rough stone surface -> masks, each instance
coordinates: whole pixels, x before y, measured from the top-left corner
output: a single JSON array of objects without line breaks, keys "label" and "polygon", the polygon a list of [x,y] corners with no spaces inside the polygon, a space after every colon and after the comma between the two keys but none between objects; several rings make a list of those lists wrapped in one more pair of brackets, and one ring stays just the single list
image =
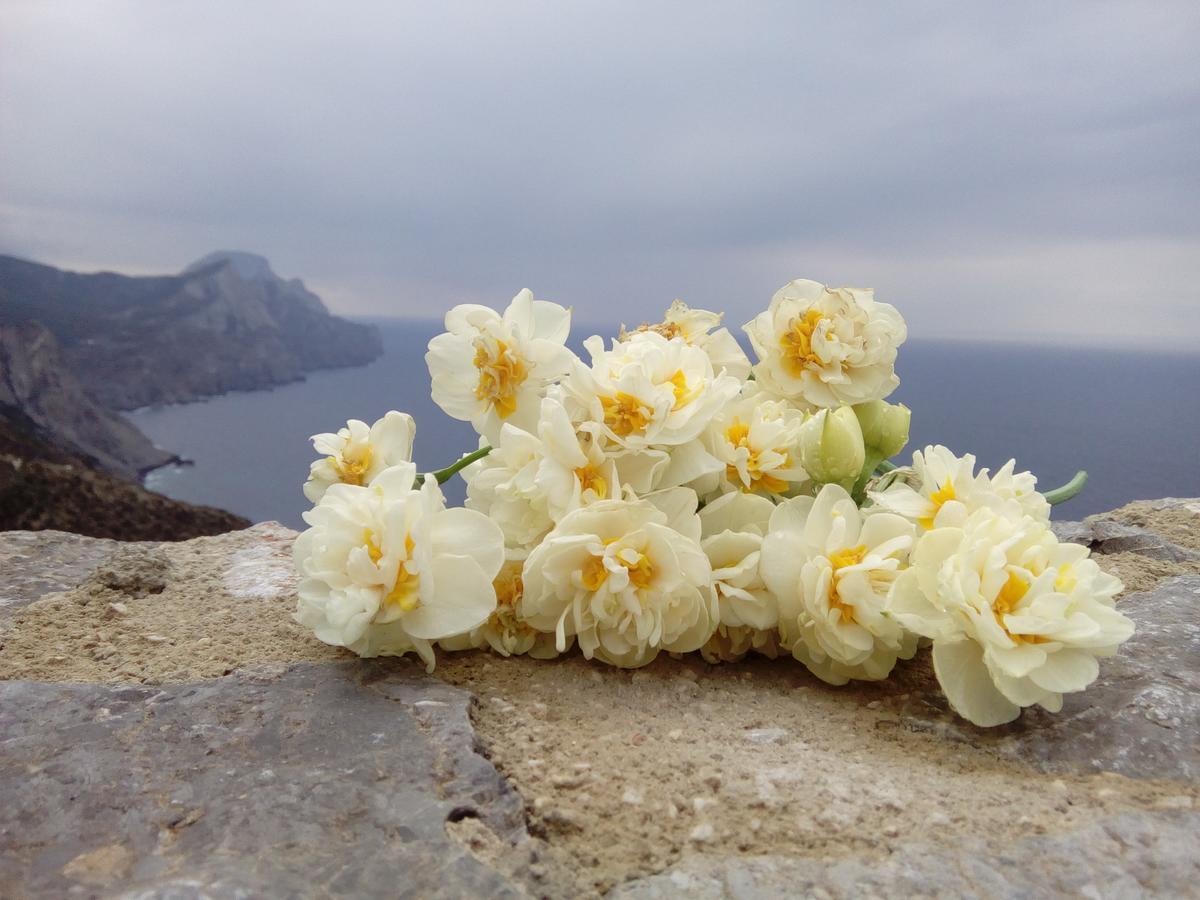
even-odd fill
[{"label": "rough stone surface", "polygon": [[[1064,521],[1052,523],[1052,529],[1060,541],[1083,544],[1096,553],[1108,555],[1125,552],[1131,552],[1148,558],[1174,562],[1192,562],[1200,560],[1200,552],[1181,546],[1146,528],[1121,522],[1110,518],[1110,513],[1090,517],[1083,521]],[[1174,505],[1161,507],[1165,509],[1191,508],[1181,500]],[[1200,509],[1194,500],[1189,502]]]},{"label": "rough stone surface", "polygon": [[1006,846],[975,838],[950,847],[922,842],[904,843],[888,856],[868,855],[818,859],[780,857],[732,858],[692,856],[668,872],[628,882],[608,895],[616,900],[660,900],[683,896],[696,900],[755,900],[782,897],[860,898],[965,897],[1014,898],[1061,896],[1100,898],[1195,897],[1200,879],[1200,859],[1195,852],[1200,813],[1184,812],[1169,814],[1127,813],[1077,830],[1022,839]]},{"label": "rough stone surface", "polygon": [[588,663],[575,655],[551,663],[477,653],[440,654],[435,681],[410,661],[349,661],[292,622],[296,581],[288,555],[293,533],[274,524],[176,544],[118,545],[64,535],[0,535],[0,678],[0,714],[0,896],[172,897],[290,895],[497,895],[658,897],[875,896],[1176,896],[1200,893],[1194,846],[1199,827],[1200,566],[1161,557],[1164,546],[1200,553],[1200,500],[1139,502],[1087,523],[1056,523],[1061,537],[1093,545],[1101,565],[1142,589],[1118,601],[1139,625],[1136,637],[1102,667],[1099,681],[1053,716],[1032,709],[1006,729],[978,730],[949,714],[924,653],[903,664],[887,682],[829,688],[791,660],[751,659],[730,667],[664,657],[634,673]]},{"label": "rough stone surface", "polygon": [[0,634],[7,620],[19,609],[49,592],[65,590],[82,582],[120,547],[137,546],[111,540],[90,538],[63,532],[0,531]]},{"label": "rough stone surface", "polygon": [[1000,728],[978,729],[952,715],[933,682],[909,698],[902,715],[910,722],[961,741],[992,748],[1008,756],[1030,762],[1047,771],[1108,771],[1131,777],[1200,780],[1200,575],[1169,579],[1154,590],[1127,596],[1119,607],[1136,622],[1137,631],[1113,658],[1102,661],[1099,679],[1084,692],[1065,696],[1062,712],[1051,714],[1037,708],[1027,710],[1017,722]]},{"label": "rough stone surface", "polygon": [[210,681],[157,687],[0,682],[0,884],[29,896],[110,895],[146,897],[355,896],[520,896],[515,882],[479,861],[447,830],[447,824],[472,819],[515,856],[525,839],[521,801],[486,759],[477,754],[467,712],[469,695],[409,667],[355,664],[272,666]]}]

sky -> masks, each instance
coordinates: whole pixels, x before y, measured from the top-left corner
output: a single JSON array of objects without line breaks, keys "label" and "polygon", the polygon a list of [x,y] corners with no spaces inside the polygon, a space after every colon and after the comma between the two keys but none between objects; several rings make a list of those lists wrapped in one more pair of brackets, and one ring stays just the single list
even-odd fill
[{"label": "sky", "polygon": [[0,0],[0,250],[71,269],[172,273],[213,249],[240,249],[265,254],[280,275],[301,277],[339,313],[431,317],[462,301],[502,307],[521,287],[574,308],[586,322],[655,320],[672,298],[727,312],[731,324],[742,324],[793,277],[868,288],[902,310],[914,336],[1194,348],[1200,337],[1200,9],[1196,2],[827,3],[477,2],[147,2]]}]

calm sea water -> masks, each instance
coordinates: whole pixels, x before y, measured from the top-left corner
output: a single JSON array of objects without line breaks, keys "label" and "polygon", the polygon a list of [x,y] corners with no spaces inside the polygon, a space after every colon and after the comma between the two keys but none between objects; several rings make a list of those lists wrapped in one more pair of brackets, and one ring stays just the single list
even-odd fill
[{"label": "calm sea water", "polygon": [[[1055,509],[1057,518],[1077,518],[1140,498],[1200,495],[1200,355],[1167,355],[1106,349],[909,341],[901,350],[898,369],[903,384],[892,398],[913,408],[912,447],[940,441],[959,453],[974,452],[983,465],[996,467],[1011,457],[1036,474],[1043,489],[1059,485],[1083,467],[1092,477],[1083,495]],[[351,417],[372,421],[393,407],[413,414],[417,421],[415,459],[422,470],[443,467],[477,444],[469,425],[448,419],[431,401],[424,353],[428,339],[441,330],[440,322],[405,322],[381,321],[386,354],[362,368],[315,373],[305,381],[266,391],[230,394],[198,403],[138,410],[129,417],[159,445],[194,461],[194,465],[159,469],[147,478],[149,488],[179,499],[226,508],[254,520],[275,519],[299,528],[306,502],[300,489],[314,455],[307,438],[317,432],[335,430]],[[452,502],[462,502],[462,482],[458,478],[445,487]],[[609,333],[610,329],[576,327],[576,334]]]}]

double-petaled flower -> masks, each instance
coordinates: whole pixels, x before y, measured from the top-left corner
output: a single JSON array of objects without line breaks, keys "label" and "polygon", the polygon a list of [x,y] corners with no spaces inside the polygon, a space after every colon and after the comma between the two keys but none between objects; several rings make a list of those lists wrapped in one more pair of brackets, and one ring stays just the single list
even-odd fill
[{"label": "double-petaled flower", "polygon": [[814,281],[799,279],[784,286],[774,295],[768,309],[744,326],[760,362],[753,368],[756,379],[766,389],[779,396],[818,408],[857,404],[886,397],[900,383],[893,370],[898,348],[907,336],[905,322],[893,306],[875,301],[872,289],[828,288]]},{"label": "double-petaled flower", "polygon": [[469,304],[456,306],[445,315],[446,332],[430,340],[426,360],[431,375],[433,399],[450,417],[468,422],[492,445],[499,440],[501,428],[506,422],[528,431],[535,429],[541,400],[547,386],[567,373],[575,356],[564,346],[570,330],[570,310],[551,302],[535,300],[530,290],[521,290],[502,315],[484,306]]},{"label": "double-petaled flower", "polygon": [[326,643],[349,648],[361,656],[398,655],[415,650],[432,670],[434,641],[469,631],[484,622],[497,606],[493,583],[504,560],[503,536],[498,526],[480,513],[462,508],[447,509],[440,488],[432,477],[415,489],[416,471],[412,463],[404,463],[382,472],[369,486],[331,485],[316,507],[303,516],[310,527],[297,538],[293,553],[301,579],[296,617]]}]

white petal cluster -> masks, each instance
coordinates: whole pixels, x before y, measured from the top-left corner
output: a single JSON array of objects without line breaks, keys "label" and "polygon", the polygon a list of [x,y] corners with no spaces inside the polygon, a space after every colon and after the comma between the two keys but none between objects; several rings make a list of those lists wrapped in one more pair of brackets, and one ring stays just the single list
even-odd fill
[{"label": "white petal cluster", "polygon": [[565,649],[568,638],[574,637],[586,658],[597,658],[622,668],[648,664],[661,650],[685,653],[699,649],[714,631],[718,613],[710,587],[711,566],[699,543],[700,525],[698,517],[684,508],[672,515],[647,500],[606,500],[568,514],[525,561],[523,610],[527,621],[540,630],[554,632],[559,650]]},{"label": "white petal cluster", "polygon": [[800,279],[783,286],[773,297],[768,309],[744,326],[760,362],[753,369],[759,385],[779,396],[824,408],[862,403],[887,397],[900,383],[893,370],[898,348],[907,338],[906,323],[892,305],[875,301],[872,290],[849,288],[830,288],[813,281]]},{"label": "white petal cluster", "polygon": [[433,667],[432,642],[476,628],[493,612],[497,601],[492,583],[504,561],[503,537],[497,525],[476,511],[447,507],[436,481],[427,478],[420,489],[415,489],[416,467],[407,462],[384,471],[370,486],[332,485],[315,508],[304,515],[310,527],[297,538],[293,553],[301,577],[297,618],[326,643],[349,648],[361,656],[398,655],[414,650]]},{"label": "white petal cluster", "polygon": [[[907,330],[897,311],[865,291],[798,280],[783,287],[746,329],[759,361],[753,366],[717,314],[674,302],[659,323],[623,332],[607,346],[599,335],[586,339],[587,363],[566,348],[571,312],[522,290],[502,314],[474,304],[455,307],[427,353],[434,399],[450,416],[471,422],[480,434],[479,450],[420,480],[412,463],[413,421],[398,411],[312,439],[323,458],[314,463],[304,492],[315,505],[293,550],[301,579],[296,617],[324,641],[366,656],[417,653],[432,669],[435,651],[479,650],[549,659],[578,645],[584,657],[623,667],[645,666],[662,653],[698,652],[710,663],[727,663],[746,656],[793,657],[830,685],[883,679],[928,640],[938,679],[954,710],[980,726],[1012,721],[1026,705],[1060,709],[1063,694],[1085,688],[1134,627],[1114,606],[1121,582],[1102,572],[1083,547],[1059,543],[1049,529],[1049,504],[1032,475],[1009,462],[993,474],[942,446],[925,446],[905,468],[882,463],[908,442],[910,411],[882,400],[898,385],[893,365]],[[465,509],[448,509],[437,483],[457,473],[467,482]]]},{"label": "white petal cluster", "polygon": [[901,517],[885,513],[863,515],[849,495],[837,485],[826,485],[816,498],[797,498],[783,503],[775,509],[763,547],[762,575],[779,603],[779,624],[782,641],[817,677],[832,684],[845,684],[849,679],[880,680],[889,674],[898,659],[909,659],[916,650],[916,637],[885,614],[889,591],[906,561],[913,542],[913,527]]},{"label": "white petal cluster", "polygon": [[1122,586],[1119,580],[1102,572],[1082,546],[1059,543],[1045,523],[1028,516],[1013,518],[986,507],[974,511],[959,525],[935,528],[924,535],[913,550],[911,565],[896,582],[889,613],[907,628],[933,640],[933,659],[938,681],[955,711],[977,725],[992,726],[1014,720],[1023,707],[1037,704],[1056,713],[1062,706],[1062,694],[1082,690],[1098,676],[1097,658],[1110,656],[1133,634],[1133,622],[1115,609],[1114,600]]},{"label": "white petal cluster", "polygon": [[570,330],[570,311],[555,303],[535,300],[531,291],[521,290],[502,315],[481,305],[465,304],[454,307],[445,315],[446,332],[431,340],[426,357],[431,376],[433,400],[452,418],[470,422],[479,434],[492,444],[499,440],[502,425],[508,423],[526,430],[535,430],[541,399],[547,386],[566,374],[575,356],[564,346]]},{"label": "white petal cluster", "polygon": [[704,437],[705,446],[722,467],[707,480],[701,479],[697,485],[702,493],[737,491],[779,497],[792,495],[810,478],[801,459],[800,437],[806,414],[785,401],[766,396],[751,382],[746,385],[739,399],[723,408],[712,421]]},{"label": "white petal cluster", "polygon": [[[723,314],[688,307],[683,301],[676,299],[664,314],[663,322],[656,325],[643,325],[633,333],[654,331],[669,339],[679,337],[689,344],[701,348],[708,356],[715,372],[726,374],[744,382],[751,371],[751,364],[744,351],[727,328],[721,327]],[[621,340],[627,340],[631,333],[622,331]]]},{"label": "white petal cluster", "polygon": [[1028,516],[1043,523],[1049,521],[1049,504],[1036,489],[1036,478],[1028,472],[1014,473],[1015,462],[1011,460],[992,477],[986,469],[975,473],[976,460],[973,455],[957,456],[944,446],[935,445],[913,453],[912,483],[895,483],[882,492],[871,493],[871,498],[878,507],[905,516],[924,530],[962,524],[968,515],[979,509],[989,508],[1010,517]]},{"label": "white petal cluster", "polygon": [[319,502],[326,490],[333,484],[367,485],[382,472],[392,466],[411,461],[415,424],[411,416],[395,411],[391,411],[370,426],[359,420],[351,420],[335,433],[321,433],[311,438],[314,448],[324,457],[311,464],[309,477],[304,486],[304,495],[313,503]]},{"label": "white petal cluster", "polygon": [[679,338],[669,339],[653,331],[633,333],[626,341],[615,341],[607,351],[600,336],[589,338],[584,345],[591,357],[591,366],[577,365],[563,383],[564,399],[572,418],[604,445],[629,450],[678,447],[695,442],[718,411],[738,394],[742,384],[732,376],[714,374],[711,360],[703,350]]}]

